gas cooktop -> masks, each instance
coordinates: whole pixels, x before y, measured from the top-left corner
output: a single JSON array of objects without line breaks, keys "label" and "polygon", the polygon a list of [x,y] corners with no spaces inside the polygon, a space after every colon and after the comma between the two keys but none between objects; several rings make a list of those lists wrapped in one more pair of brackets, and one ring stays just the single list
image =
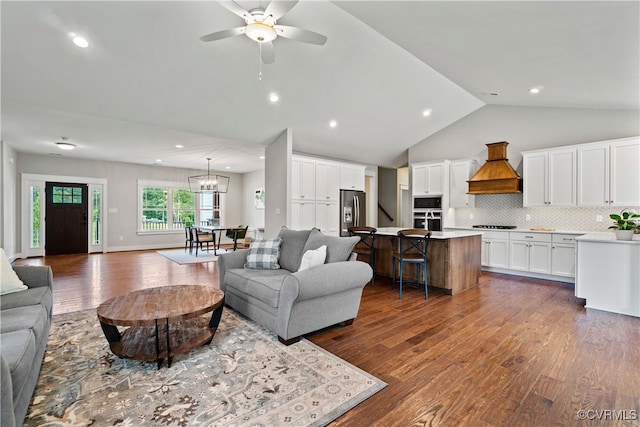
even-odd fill
[{"label": "gas cooktop", "polygon": [[471,227],[475,228],[492,229],[514,229],[518,227],[511,225],[474,225]]}]

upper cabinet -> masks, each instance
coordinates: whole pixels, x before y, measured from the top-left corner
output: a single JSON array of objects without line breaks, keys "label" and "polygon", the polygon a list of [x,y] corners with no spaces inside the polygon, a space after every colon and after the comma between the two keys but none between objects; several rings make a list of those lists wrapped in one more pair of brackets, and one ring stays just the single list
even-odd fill
[{"label": "upper cabinet", "polygon": [[450,162],[449,183],[449,206],[454,208],[461,207],[474,207],[474,195],[467,194],[468,188],[468,181],[475,173],[477,169],[477,162],[474,160],[459,160]]},{"label": "upper cabinet", "polygon": [[635,206],[640,205],[640,147],[640,136],[618,140],[599,142],[578,147],[578,206]]},{"label": "upper cabinet", "polygon": [[541,151],[523,152],[523,203],[524,207],[543,206],[576,206],[576,172],[577,168],[576,157],[577,148],[563,148]]},{"label": "upper cabinet", "polygon": [[315,200],[316,170],[316,161],[312,159],[308,159],[303,157],[292,157],[292,200]]},{"label": "upper cabinet", "polygon": [[340,189],[348,190],[365,191],[365,166],[361,165],[342,163],[340,166]]},{"label": "upper cabinet", "polygon": [[316,200],[321,201],[338,201],[340,192],[340,165],[336,162],[324,161],[316,161]]},{"label": "upper cabinet", "polygon": [[438,195],[443,195],[447,189],[448,175],[448,171],[449,161],[440,161],[442,162],[430,163],[421,163],[412,165],[412,190],[413,196]]}]

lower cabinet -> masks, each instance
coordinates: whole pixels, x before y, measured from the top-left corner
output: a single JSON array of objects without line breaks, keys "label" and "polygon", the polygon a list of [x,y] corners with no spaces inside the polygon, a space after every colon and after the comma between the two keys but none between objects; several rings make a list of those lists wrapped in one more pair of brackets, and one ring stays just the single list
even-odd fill
[{"label": "lower cabinet", "polygon": [[500,232],[487,231],[483,232],[482,241],[482,248],[481,265],[490,267],[503,268],[509,268],[509,244],[508,233]]},{"label": "lower cabinet", "polygon": [[317,201],[315,205],[315,227],[319,228],[324,234],[339,236],[340,219],[339,212],[339,206],[338,202],[323,202]]},{"label": "lower cabinet", "polygon": [[552,247],[551,274],[559,276],[571,277],[575,277],[576,261],[576,247],[575,243],[576,235],[558,234],[552,234]]},{"label": "lower cabinet", "polygon": [[481,265],[489,270],[526,276],[546,278],[571,282],[575,276],[576,264],[576,249],[575,240],[580,234],[570,234],[535,232],[502,231],[483,231],[482,242]]},{"label": "lower cabinet", "polygon": [[510,261],[509,268],[515,270],[528,271],[538,273],[551,274],[551,234],[510,232]]},{"label": "lower cabinet", "polygon": [[305,201],[292,201],[291,210],[291,223],[292,229],[297,230],[310,229],[316,226],[316,215],[315,202]]}]

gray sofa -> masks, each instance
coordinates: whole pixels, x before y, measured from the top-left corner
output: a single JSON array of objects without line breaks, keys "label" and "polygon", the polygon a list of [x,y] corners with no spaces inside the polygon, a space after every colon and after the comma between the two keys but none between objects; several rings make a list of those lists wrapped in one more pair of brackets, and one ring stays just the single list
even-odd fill
[{"label": "gray sofa", "polygon": [[[358,241],[359,237],[337,237],[324,235],[318,230],[290,230],[283,227],[278,237],[282,239],[278,261],[280,269],[258,269],[244,268],[249,248],[219,255],[220,288],[225,292],[225,302],[232,308],[276,333],[280,341],[287,345],[297,342],[302,335],[340,323],[351,324],[357,315],[363,289],[372,277],[372,268],[366,263],[356,260],[351,251]],[[304,252],[315,249],[323,245],[327,246],[325,264],[298,271]]]},{"label": "gray sofa", "polygon": [[0,397],[0,426],[5,427],[22,426],[38,379],[51,325],[52,305],[52,287],[53,277],[50,267],[42,266],[14,266],[13,270],[29,289],[0,296],[0,376],[1,380]]}]

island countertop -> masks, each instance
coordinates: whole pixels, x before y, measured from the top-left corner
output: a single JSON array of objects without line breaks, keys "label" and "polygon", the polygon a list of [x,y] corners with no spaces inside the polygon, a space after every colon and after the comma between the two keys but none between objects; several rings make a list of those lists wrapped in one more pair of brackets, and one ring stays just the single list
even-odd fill
[{"label": "island countertop", "polygon": [[[451,230],[449,231],[432,231],[431,238],[434,239],[450,239],[459,238],[482,235],[482,231],[462,230]],[[407,228],[393,227],[381,227],[377,229],[376,235],[397,236],[398,231],[402,230]]]}]

